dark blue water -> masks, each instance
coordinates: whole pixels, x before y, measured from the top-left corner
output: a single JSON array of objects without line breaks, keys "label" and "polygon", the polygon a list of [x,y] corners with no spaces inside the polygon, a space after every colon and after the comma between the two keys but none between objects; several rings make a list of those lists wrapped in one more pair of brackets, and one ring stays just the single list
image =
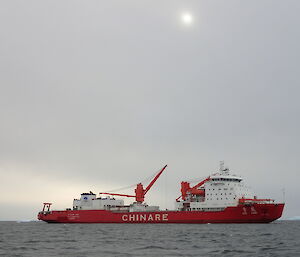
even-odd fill
[{"label": "dark blue water", "polygon": [[300,256],[300,221],[278,221],[270,224],[206,224],[192,225],[180,224],[176,225],[170,224],[49,224],[42,222],[0,222],[0,256],[48,256],[70,256],[74,257],[85,256],[273,256]]}]

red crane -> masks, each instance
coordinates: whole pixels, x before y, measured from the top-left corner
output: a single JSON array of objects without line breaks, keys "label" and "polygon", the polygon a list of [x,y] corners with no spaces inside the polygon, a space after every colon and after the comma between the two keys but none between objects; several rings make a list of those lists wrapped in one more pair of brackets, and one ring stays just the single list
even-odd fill
[{"label": "red crane", "polygon": [[198,189],[198,187],[199,187],[205,183],[210,180],[210,177],[207,177],[207,178],[203,180],[194,186],[192,187],[190,187],[190,184],[191,183],[182,181],[181,184],[181,195],[175,200],[178,201],[181,196],[182,200],[185,200],[188,193],[190,193],[194,195],[205,195],[205,192],[202,190]]},{"label": "red crane", "polygon": [[151,188],[159,177],[163,172],[166,169],[167,165],[165,165],[157,174],[154,178],[149,184],[146,188],[146,189],[143,188],[143,184],[141,183],[137,184],[135,191],[135,195],[131,195],[114,193],[107,193],[103,192],[99,194],[104,194],[118,196],[131,197],[135,197],[136,201],[136,202],[140,203],[144,202],[145,196],[146,194]]}]

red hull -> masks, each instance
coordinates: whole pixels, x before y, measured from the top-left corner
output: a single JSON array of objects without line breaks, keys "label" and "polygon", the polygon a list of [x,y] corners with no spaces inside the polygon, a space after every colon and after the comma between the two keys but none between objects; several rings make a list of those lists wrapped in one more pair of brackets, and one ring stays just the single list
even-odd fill
[{"label": "red hull", "polygon": [[60,211],[40,212],[38,215],[38,219],[50,223],[269,223],[281,217],[284,208],[284,204],[254,204],[251,206],[240,205],[235,207],[228,207],[222,211],[168,211],[146,212],[115,212],[107,210],[68,210]]}]

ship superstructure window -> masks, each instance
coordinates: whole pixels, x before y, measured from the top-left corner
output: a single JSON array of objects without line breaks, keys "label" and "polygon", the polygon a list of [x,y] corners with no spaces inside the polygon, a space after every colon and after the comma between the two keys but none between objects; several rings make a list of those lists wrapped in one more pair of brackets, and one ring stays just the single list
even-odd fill
[{"label": "ship superstructure window", "polygon": [[212,181],[220,181],[235,182],[239,182],[242,180],[237,178],[236,179],[234,178],[213,178]]}]

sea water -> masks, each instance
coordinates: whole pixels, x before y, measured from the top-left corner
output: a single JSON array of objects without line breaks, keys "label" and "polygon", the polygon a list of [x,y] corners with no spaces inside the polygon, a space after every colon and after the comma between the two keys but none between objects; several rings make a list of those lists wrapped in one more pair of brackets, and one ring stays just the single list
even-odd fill
[{"label": "sea water", "polygon": [[0,222],[0,256],[8,257],[13,256],[27,257],[38,256],[70,256],[74,257],[97,256],[240,256],[300,256],[300,221],[277,221],[269,224],[48,224],[44,222]]}]

